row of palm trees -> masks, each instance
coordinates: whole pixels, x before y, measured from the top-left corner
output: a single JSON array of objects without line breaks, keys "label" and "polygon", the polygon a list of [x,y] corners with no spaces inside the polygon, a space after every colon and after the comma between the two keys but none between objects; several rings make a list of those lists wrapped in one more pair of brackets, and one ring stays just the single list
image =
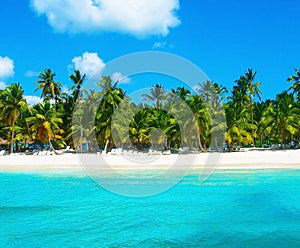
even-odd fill
[{"label": "row of palm trees", "polygon": [[63,85],[55,80],[56,75],[50,69],[46,69],[38,75],[36,91],[41,91],[42,102],[29,107],[24,97],[24,91],[19,83],[12,83],[0,92],[0,138],[6,141],[11,153],[25,147],[28,143],[37,142],[41,144],[49,144],[51,151],[68,146],[82,149],[83,144],[88,144],[88,151],[96,151],[101,147],[105,152],[115,146],[129,147],[140,150],[152,147],[158,149],[178,149],[183,146],[200,150],[204,152],[210,147],[222,149],[224,144],[236,144],[240,146],[262,146],[266,144],[281,144],[281,148],[290,141],[300,141],[300,72],[295,69],[295,75],[288,78],[292,85],[288,89],[278,94],[275,99],[262,101],[260,83],[255,81],[256,73],[250,68],[235,82],[235,86],[229,90],[221,85],[208,81],[202,83],[197,86],[196,92],[184,87],[179,87],[168,92],[161,84],[154,85],[149,92],[145,92],[142,96],[143,102],[136,104],[130,99],[122,88],[108,76],[103,76],[93,89],[83,87],[86,76],[76,70],[70,75],[70,79],[73,83],[67,93],[62,93]]}]

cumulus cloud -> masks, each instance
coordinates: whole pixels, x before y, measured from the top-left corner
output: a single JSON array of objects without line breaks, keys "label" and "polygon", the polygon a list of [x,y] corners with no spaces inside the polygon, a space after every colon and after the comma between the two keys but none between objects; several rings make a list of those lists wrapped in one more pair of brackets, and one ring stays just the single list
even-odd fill
[{"label": "cumulus cloud", "polygon": [[86,74],[88,78],[96,73],[98,74],[96,75],[101,74],[101,73],[105,66],[105,64],[101,58],[99,57],[97,53],[92,53],[86,52],[79,56],[72,59],[73,64],[71,67],[76,70],[79,70],[82,74]]},{"label": "cumulus cloud", "polygon": [[7,85],[4,83],[6,82],[0,81],[0,90],[4,89]]},{"label": "cumulus cloud", "polygon": [[147,35],[161,35],[166,36],[171,28],[178,26],[180,22],[177,12],[180,7],[179,0],[62,0],[58,1],[48,0],[31,0],[30,4],[33,10],[39,15],[45,15],[50,25],[55,30],[59,32],[80,33],[84,32],[87,33],[103,31],[128,33],[138,37],[143,37]]},{"label": "cumulus cloud", "polygon": [[24,96],[24,97],[26,100],[28,104],[28,105],[32,106],[39,103],[42,103],[43,99],[37,96],[36,96],[26,95],[28,96]]},{"label": "cumulus cloud", "polygon": [[111,77],[114,82],[118,81],[120,85],[121,84],[129,84],[131,81],[129,77],[125,76],[124,77],[121,73],[117,72],[113,74],[112,77]]},{"label": "cumulus cloud", "polygon": [[[81,75],[86,74],[87,77],[91,77],[94,79],[100,80],[104,69],[106,65],[104,61],[99,57],[98,53],[85,52],[80,56],[74,57],[72,60],[73,65],[69,65],[69,71],[78,70],[83,74]],[[114,72],[116,73],[112,73],[111,77],[113,81],[118,81],[120,85],[121,84],[129,84],[132,80],[128,77],[123,75],[119,72]],[[69,93],[68,89],[64,89],[65,93]]]},{"label": "cumulus cloud", "polygon": [[14,75],[14,61],[8,57],[1,57],[0,55],[0,78],[6,78],[10,77]]}]

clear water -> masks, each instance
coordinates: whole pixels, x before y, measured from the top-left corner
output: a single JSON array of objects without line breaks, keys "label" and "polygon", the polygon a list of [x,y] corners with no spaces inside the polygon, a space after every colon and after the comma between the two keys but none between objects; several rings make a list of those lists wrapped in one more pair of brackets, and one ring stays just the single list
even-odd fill
[{"label": "clear water", "polygon": [[0,247],[7,247],[300,247],[300,171],[242,171],[238,173],[228,172],[214,174],[209,180],[204,183],[199,182],[197,174],[190,174],[179,184],[170,190],[162,194],[146,198],[129,198],[116,195],[102,189],[87,177],[56,174],[0,174]]}]

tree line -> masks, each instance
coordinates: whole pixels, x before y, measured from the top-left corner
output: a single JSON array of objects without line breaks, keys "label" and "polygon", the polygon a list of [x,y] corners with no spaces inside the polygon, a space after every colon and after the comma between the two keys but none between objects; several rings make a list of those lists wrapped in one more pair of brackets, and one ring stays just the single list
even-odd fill
[{"label": "tree line", "polygon": [[289,77],[290,87],[282,92],[276,95],[275,99],[262,100],[261,83],[255,80],[257,73],[249,69],[235,81],[235,85],[230,90],[216,83],[208,81],[199,83],[197,89],[191,90],[185,87],[179,87],[168,92],[162,84],[155,84],[149,92],[145,92],[142,97],[144,102],[134,103],[122,88],[108,76],[103,76],[95,85],[95,89],[88,89],[83,86],[87,76],[76,69],[69,77],[73,84],[66,94],[62,92],[63,84],[55,80],[56,75],[50,69],[46,69],[38,75],[36,91],[41,92],[42,102],[29,107],[24,97],[24,91],[20,83],[12,83],[0,91],[0,137],[11,153],[27,148],[28,143],[48,144],[51,150],[69,146],[76,149],[86,143],[90,152],[101,149],[106,152],[115,146],[119,146],[142,150],[152,147],[158,149],[170,149],[175,151],[184,146],[205,152],[208,148],[223,149],[224,144],[232,145],[261,147],[265,145],[280,144],[282,148],[287,144],[293,141],[298,142],[300,138],[300,72],[295,69],[295,75]]}]

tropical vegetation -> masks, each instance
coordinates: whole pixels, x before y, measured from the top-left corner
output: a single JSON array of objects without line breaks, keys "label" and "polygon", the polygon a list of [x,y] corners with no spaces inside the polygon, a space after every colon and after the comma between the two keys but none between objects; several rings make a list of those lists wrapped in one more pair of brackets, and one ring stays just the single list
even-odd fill
[{"label": "tropical vegetation", "polygon": [[4,141],[4,147],[12,153],[16,151],[25,150],[32,144],[38,144],[39,148],[46,144],[53,151],[68,146],[79,151],[97,152],[101,149],[106,152],[117,146],[145,151],[151,147],[157,149],[170,149],[177,152],[181,147],[186,147],[204,152],[211,148],[221,149],[226,145],[261,147],[277,144],[282,148],[294,140],[297,144],[300,140],[300,71],[295,69],[295,74],[287,78],[291,86],[278,94],[275,99],[262,100],[261,83],[256,81],[256,73],[253,69],[249,69],[235,81],[233,88],[227,89],[223,86],[210,81],[200,82],[196,89],[191,89],[184,87],[166,90],[162,84],[155,84],[149,92],[145,92],[142,96],[142,102],[136,104],[120,86],[118,82],[114,82],[110,76],[104,76],[96,83],[94,89],[86,89],[83,84],[87,76],[76,69],[69,77],[73,84],[67,92],[62,92],[63,84],[55,80],[56,75],[50,69],[46,69],[38,75],[36,91],[41,91],[41,102],[32,106],[27,104],[22,87],[20,83],[12,83],[0,91],[0,140]]}]

